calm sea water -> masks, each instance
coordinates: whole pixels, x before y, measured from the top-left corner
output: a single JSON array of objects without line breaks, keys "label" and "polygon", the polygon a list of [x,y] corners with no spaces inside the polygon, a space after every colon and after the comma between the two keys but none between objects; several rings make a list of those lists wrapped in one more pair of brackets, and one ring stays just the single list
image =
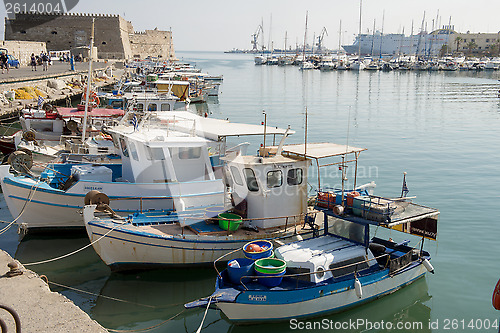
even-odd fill
[{"label": "calm sea water", "polygon": [[[308,142],[328,141],[368,148],[360,157],[360,183],[375,180],[380,195],[395,196],[400,195],[403,172],[407,172],[407,182],[411,196],[417,196],[416,202],[437,208],[441,211],[438,242],[425,241],[437,272],[389,296],[343,313],[312,320],[317,322],[325,318],[340,323],[361,319],[375,325],[382,322],[422,323],[422,330],[407,329],[401,332],[486,331],[478,325],[492,323],[500,317],[491,304],[492,291],[500,275],[499,250],[500,225],[498,219],[500,176],[498,165],[500,161],[500,106],[498,72],[338,72],[300,71],[295,67],[254,66],[252,56],[235,54],[178,52],[177,56],[197,65],[212,74],[225,75],[218,104],[208,104],[210,116],[257,124],[263,121],[262,110],[266,111],[268,124],[283,127],[290,125],[296,132],[287,142],[302,142],[304,138],[305,109],[308,111]],[[215,275],[213,269],[168,269],[126,274],[112,273],[94,252],[91,247],[69,258],[48,264],[27,267],[55,282],[93,293],[85,294],[52,285],[53,290],[64,294],[105,327],[124,330],[140,329],[157,325],[180,312],[184,303],[212,293]],[[13,228],[0,237],[0,247],[25,264],[65,254],[88,244],[86,235],[29,237],[20,242]],[[202,332],[285,332],[291,329],[288,323],[253,326],[234,326],[224,319],[219,311],[209,310]],[[195,332],[204,314],[202,309],[187,311],[157,328],[153,332]],[[410,238],[414,245],[419,240],[385,230],[377,230],[378,234],[401,240]],[[337,184],[337,171],[321,173],[325,184]],[[342,331],[354,332],[371,331],[385,332],[390,330],[363,326]],[[11,219],[3,200],[0,218]],[[248,140],[257,148],[260,138]],[[117,298],[128,302],[119,302],[104,297]]]}]

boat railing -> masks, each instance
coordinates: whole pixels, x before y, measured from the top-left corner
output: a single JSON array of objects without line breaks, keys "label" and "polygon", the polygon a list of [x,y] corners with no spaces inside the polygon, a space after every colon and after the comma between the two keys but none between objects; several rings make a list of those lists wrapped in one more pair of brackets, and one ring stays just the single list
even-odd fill
[{"label": "boat railing", "polygon": [[[376,256],[372,258],[341,266],[327,269],[310,272],[287,274],[280,276],[284,278],[286,277],[291,278],[295,277],[308,276],[316,274],[323,274],[326,272],[331,272],[355,266],[354,276],[358,276],[358,265],[370,262],[374,260],[378,262],[381,258],[389,257],[389,259],[385,262],[384,269],[389,268],[389,275],[393,276],[394,274],[408,266],[413,261],[412,258],[414,248],[412,248],[403,255],[393,259],[390,259],[390,254],[386,253]],[[275,276],[249,276],[245,275],[245,276],[240,277],[240,283],[247,291],[249,289],[242,280],[247,280],[266,278],[275,278]],[[221,273],[217,268],[216,263],[222,259],[235,253],[243,249],[239,248],[225,254],[214,261],[214,266],[219,278],[223,279]]]},{"label": "boat railing", "polygon": [[[344,190],[344,195],[342,198],[342,191],[338,189],[333,189],[327,190],[318,191],[318,195],[316,199],[316,206],[333,210],[335,206],[339,205],[343,202],[345,207],[354,214],[370,220],[379,221],[390,221],[391,216],[394,214],[398,206],[403,207],[409,204],[407,200],[412,199],[404,197],[396,199],[367,194],[360,197],[350,197],[352,203],[348,205],[348,193],[351,193]],[[337,196],[341,196],[340,200],[338,200]]]},{"label": "boat railing", "polygon": [[[307,214],[301,213],[302,214],[270,217],[248,218],[241,218],[243,225],[245,222],[275,220],[285,220],[284,228],[284,232],[290,227],[297,227],[298,225],[303,223],[304,219]],[[182,197],[180,196],[173,196],[169,196],[129,197],[113,197],[109,198],[110,201],[131,200],[139,200],[140,204],[140,209],[139,213],[143,214],[143,200],[172,200],[172,211],[176,211],[174,200]],[[227,209],[221,206],[210,206],[202,208],[195,208],[181,212],[196,212],[200,213],[202,209],[206,215],[203,220],[207,221],[214,220],[218,220],[218,214],[232,209],[232,207]],[[201,193],[190,195],[193,196],[203,196],[218,195],[221,193]],[[188,220],[191,219],[195,219],[199,220],[199,218],[194,216],[182,216],[182,219]],[[148,211],[145,213],[155,213],[155,211]],[[217,210],[212,210],[215,208],[221,208]]]},{"label": "boat railing", "polygon": [[[292,277],[309,276],[315,274],[323,274],[326,272],[331,271],[331,272],[355,266],[354,276],[357,277],[358,273],[358,265],[366,263],[386,257],[390,258],[390,254],[386,253],[379,256],[350,264],[333,268],[311,272],[298,273],[292,274],[286,274],[282,276],[283,278],[288,277]],[[243,280],[245,279],[249,280],[253,279],[270,278],[276,278],[273,276],[243,276],[239,279],[241,284],[246,290],[250,289],[244,284]],[[389,265],[389,275],[393,275],[396,271],[396,270],[392,271],[391,268],[391,264],[394,260],[398,260],[399,258],[391,259],[387,260],[385,267],[384,265],[384,270]],[[401,257],[403,257],[409,254],[411,258],[412,251],[410,251]],[[400,270],[408,265],[409,263],[403,267],[396,269]],[[221,277],[220,272],[219,275]]]}]

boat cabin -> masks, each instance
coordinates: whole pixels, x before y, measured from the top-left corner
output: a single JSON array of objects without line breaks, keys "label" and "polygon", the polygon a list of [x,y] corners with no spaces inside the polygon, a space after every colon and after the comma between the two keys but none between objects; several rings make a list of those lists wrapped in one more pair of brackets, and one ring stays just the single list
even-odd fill
[{"label": "boat cabin", "polygon": [[307,210],[307,173],[309,161],[301,159],[294,159],[282,156],[263,157],[259,156],[243,156],[239,155],[233,158],[226,158],[225,172],[227,181],[233,190],[232,196],[235,206],[246,201],[246,210],[242,213],[251,220],[251,225],[260,228],[267,228],[300,222],[302,216]]},{"label": "boat cabin", "polygon": [[188,182],[204,180],[211,180],[215,178],[208,154],[207,141],[203,138],[184,135],[180,133],[175,134],[171,132],[167,135],[163,130],[151,130],[142,132],[137,132],[127,135],[119,134],[118,140],[123,166],[123,178],[127,181],[137,183],[159,183]]}]

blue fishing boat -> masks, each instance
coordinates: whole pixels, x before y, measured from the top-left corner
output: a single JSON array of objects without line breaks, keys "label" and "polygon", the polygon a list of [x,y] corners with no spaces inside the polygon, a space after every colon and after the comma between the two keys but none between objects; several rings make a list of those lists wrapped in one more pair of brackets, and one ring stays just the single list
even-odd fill
[{"label": "blue fishing boat", "polygon": [[[343,181],[341,190],[319,190],[315,207],[323,217],[323,228],[320,235],[277,247],[274,252],[276,265],[269,260],[263,264],[258,260],[250,264],[240,261],[240,268],[245,274],[234,274],[235,266],[229,261],[227,269],[219,272],[217,263],[225,260],[225,255],[214,262],[217,273],[215,291],[210,296],[185,304],[185,308],[206,307],[218,307],[229,320],[237,323],[248,322],[277,321],[316,316],[345,310],[394,292],[424,276],[426,272],[434,273],[434,269],[430,263],[430,254],[423,250],[424,238],[436,240],[439,210],[413,203],[404,196],[408,191],[404,180],[401,198],[387,198],[371,195],[365,188],[354,191],[345,190]],[[411,247],[408,241],[397,243],[390,239],[386,240],[376,237],[370,237],[370,227],[383,227],[422,237],[419,243]],[[343,157],[340,167],[344,170],[347,162]],[[282,272],[277,270],[280,262],[286,267]],[[315,153],[302,152],[307,156]],[[244,252],[249,250],[244,246]]]}]

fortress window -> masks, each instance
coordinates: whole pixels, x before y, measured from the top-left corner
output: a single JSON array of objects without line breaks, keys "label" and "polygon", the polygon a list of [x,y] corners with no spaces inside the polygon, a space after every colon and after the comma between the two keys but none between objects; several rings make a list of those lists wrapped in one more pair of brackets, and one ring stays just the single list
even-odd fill
[{"label": "fortress window", "polygon": [[21,34],[25,34],[28,33],[24,30],[21,30],[20,32]]},{"label": "fortress window", "polygon": [[107,44],[104,40],[102,43],[102,45],[106,45]]},{"label": "fortress window", "polygon": [[57,31],[52,31],[51,34],[56,35],[57,33]]}]

